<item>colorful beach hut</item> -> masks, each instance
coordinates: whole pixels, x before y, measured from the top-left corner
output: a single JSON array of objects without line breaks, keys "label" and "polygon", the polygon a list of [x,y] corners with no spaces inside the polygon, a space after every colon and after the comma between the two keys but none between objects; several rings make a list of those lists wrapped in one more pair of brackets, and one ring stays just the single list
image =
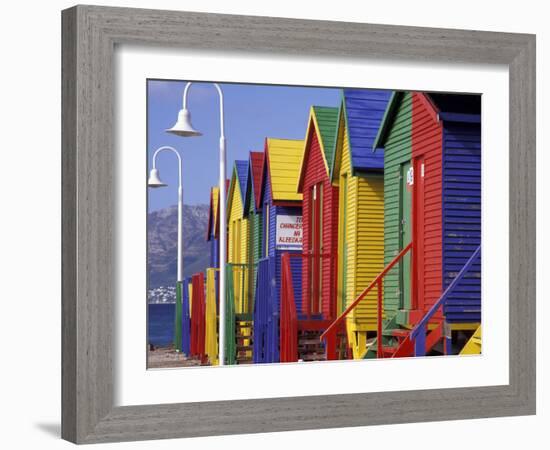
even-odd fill
[{"label": "colorful beach hut", "polygon": [[227,200],[228,222],[228,253],[226,271],[226,337],[225,341],[228,364],[251,362],[252,351],[250,339],[252,328],[252,312],[253,302],[250,295],[249,284],[249,249],[248,245],[249,231],[249,221],[244,211],[248,181],[249,165],[249,160],[236,160],[234,165],[230,182]]},{"label": "colorful beach hut", "polygon": [[[285,361],[299,360],[311,360],[336,359],[335,348],[328,351],[321,343],[319,339],[321,333],[334,318],[336,313],[336,304],[338,209],[338,188],[332,185],[329,174],[329,165],[332,161],[337,126],[338,108],[315,106],[311,106],[305,139],[303,156],[300,166],[297,190],[303,197],[303,241],[301,258],[302,262],[301,305],[293,325],[295,329],[289,333],[289,339],[294,339],[287,354],[283,354]],[[344,338],[343,353],[347,352]],[[292,264],[292,257],[287,263]]]},{"label": "colorful beach hut", "polygon": [[[281,256],[284,252],[295,253],[302,253],[302,195],[296,191],[304,147],[304,140],[294,140],[267,138],[264,147],[265,158],[261,180],[261,212],[264,226],[263,226],[260,252],[261,256],[258,262],[257,283],[255,305],[255,320],[254,335],[255,349],[254,358],[255,362],[279,362],[279,331],[281,276]],[[297,308],[301,308],[301,260],[295,259],[292,263],[292,276],[295,288],[294,294]]]},{"label": "colorful beach hut", "polygon": [[[442,305],[429,319],[429,326],[434,332],[425,351],[434,347],[449,330],[475,330],[479,327],[481,310],[481,270],[479,261],[466,265],[481,243],[481,99],[479,95],[429,94],[414,92],[394,92],[373,147],[377,152],[383,147],[385,162],[385,262],[388,263],[412,241],[412,248],[386,276],[384,288],[384,305],[387,312],[392,311],[385,328],[409,327],[423,320],[428,310],[437,303]],[[452,291],[441,296],[455,278],[460,279]],[[445,351],[450,352],[451,348],[446,346]]]},{"label": "colorful beach hut", "polygon": [[[372,153],[372,146],[391,95],[391,91],[359,89],[344,89],[338,116],[337,135],[330,165],[331,170],[330,174],[332,183],[339,191],[338,219],[337,302],[337,314],[342,313],[362,292],[384,267],[384,156],[382,152]],[[345,318],[349,345],[355,358],[361,357],[365,353],[368,334],[376,331],[377,321],[377,293],[373,291]]]},{"label": "colorful beach hut", "polygon": [[254,299],[256,288],[256,274],[258,262],[261,257],[262,224],[261,191],[265,160],[265,156],[264,152],[250,152],[249,163],[248,181],[245,198],[244,213],[247,218],[249,223],[248,232],[248,248],[249,252],[248,259],[248,274],[249,291],[251,299]]}]

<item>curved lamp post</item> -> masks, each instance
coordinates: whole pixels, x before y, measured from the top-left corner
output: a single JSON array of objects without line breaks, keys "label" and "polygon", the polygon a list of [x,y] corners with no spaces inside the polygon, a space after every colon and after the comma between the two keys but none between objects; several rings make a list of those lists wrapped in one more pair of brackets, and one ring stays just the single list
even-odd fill
[{"label": "curved lamp post", "polygon": [[[219,291],[220,295],[219,308],[219,365],[224,365],[225,361],[225,348],[224,344],[225,328],[225,276],[226,254],[226,211],[225,196],[226,186],[225,182],[226,178],[226,143],[224,131],[224,108],[223,93],[220,87],[217,83],[212,83],[218,92],[219,98],[220,126],[219,153],[219,165],[220,225],[220,231],[219,246],[220,250],[219,267]],[[192,126],[190,113],[187,107],[187,98],[189,89],[193,83],[188,82],[185,87],[183,95],[183,107],[178,114],[178,118],[175,124],[172,128],[166,130],[166,132],[184,137],[202,136],[203,135]]]},{"label": "curved lamp post", "polygon": [[178,151],[172,147],[166,146],[162,146],[154,152],[152,160],[152,166],[147,185],[151,188],[158,188],[168,186],[160,178],[158,169],[156,167],[156,162],[158,154],[163,151],[173,152],[177,157],[178,161],[178,173],[179,177],[178,192],[178,213],[177,236],[177,266],[176,297],[175,324],[174,344],[176,351],[181,351],[182,347],[182,294],[183,272],[183,255],[182,224],[183,195],[182,180],[182,159]]}]

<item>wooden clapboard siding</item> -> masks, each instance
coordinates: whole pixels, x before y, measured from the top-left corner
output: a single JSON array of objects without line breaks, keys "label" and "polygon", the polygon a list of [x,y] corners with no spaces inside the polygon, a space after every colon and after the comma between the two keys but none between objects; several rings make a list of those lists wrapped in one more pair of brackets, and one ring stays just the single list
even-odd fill
[{"label": "wooden clapboard siding", "polygon": [[[387,135],[384,146],[384,265],[388,265],[400,250],[400,235],[401,227],[400,223],[399,204],[401,179],[400,171],[401,164],[411,160],[412,150],[411,130],[412,126],[412,95],[408,93],[400,93],[395,117]],[[396,311],[400,305],[399,263],[386,275],[384,282],[384,305],[385,311]]]},{"label": "wooden clapboard siding", "polygon": [[[349,139],[345,129],[345,125],[343,121],[339,125],[342,131],[341,174],[347,177],[347,183],[346,216],[346,242],[342,243],[342,248],[339,252],[340,258],[346,257],[345,263],[343,259],[338,263],[344,268],[347,282],[345,292],[342,292],[345,296],[342,309],[344,309],[355,300],[356,296],[357,250],[357,213],[358,191],[358,181],[357,177],[352,176],[352,170],[349,145]],[[355,319],[355,310],[348,318]]]},{"label": "wooden clapboard siding", "polygon": [[[355,286],[355,297],[357,297],[384,268],[384,182],[382,174],[371,174],[357,177],[357,234]],[[374,289],[364,301],[360,303],[354,312],[354,318],[369,328],[374,328],[377,320],[377,293]]]},{"label": "wooden clapboard siding", "polygon": [[[444,247],[443,258],[443,283],[445,289],[481,242],[481,123],[454,123],[445,121],[443,135],[443,243]],[[481,322],[481,265],[479,261],[459,284],[451,296],[445,310],[446,319],[451,323]]]},{"label": "wooden clapboard siding", "polygon": [[[423,198],[414,197],[413,204],[413,224],[424,222],[423,229],[413,229],[414,255],[414,263],[417,267],[416,276],[417,283],[413,290],[416,301],[415,308],[426,311],[440,298],[442,291],[442,175],[442,127],[434,108],[423,93],[413,93],[412,135],[412,159],[424,158],[424,177],[415,167],[414,178],[414,190],[423,191]],[[436,321],[442,317],[442,311],[438,311],[433,317]],[[423,202],[423,207],[415,212],[416,202]],[[423,184],[423,189],[418,189],[419,184]],[[423,209],[422,218],[420,215]]]}]

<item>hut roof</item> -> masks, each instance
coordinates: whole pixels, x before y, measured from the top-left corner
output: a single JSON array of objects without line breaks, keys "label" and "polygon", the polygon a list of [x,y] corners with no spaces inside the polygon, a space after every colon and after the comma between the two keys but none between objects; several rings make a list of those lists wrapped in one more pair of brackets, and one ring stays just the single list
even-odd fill
[{"label": "hut roof", "polygon": [[345,122],[345,129],[348,135],[353,171],[382,170],[384,163],[383,152],[372,152],[373,145],[393,91],[368,89],[343,89],[341,107],[342,117]]}]

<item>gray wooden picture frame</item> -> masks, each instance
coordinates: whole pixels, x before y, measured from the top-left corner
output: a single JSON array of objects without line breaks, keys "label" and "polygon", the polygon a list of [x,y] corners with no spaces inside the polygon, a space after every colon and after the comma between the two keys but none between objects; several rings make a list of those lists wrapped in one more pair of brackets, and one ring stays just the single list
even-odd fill
[{"label": "gray wooden picture frame", "polygon": [[[62,438],[78,443],[88,443],[359,426],[381,424],[535,414],[535,389],[535,35],[226,15],[89,6],[78,6],[62,11]],[[510,213],[509,384],[497,386],[247,400],[114,407],[112,350],[115,267],[113,258],[115,197],[113,177],[114,147],[114,78],[113,55],[116,44],[141,44],[202,50],[220,50],[285,55],[315,55],[330,58],[378,58],[419,61],[503,64],[509,67],[510,107]]]}]

